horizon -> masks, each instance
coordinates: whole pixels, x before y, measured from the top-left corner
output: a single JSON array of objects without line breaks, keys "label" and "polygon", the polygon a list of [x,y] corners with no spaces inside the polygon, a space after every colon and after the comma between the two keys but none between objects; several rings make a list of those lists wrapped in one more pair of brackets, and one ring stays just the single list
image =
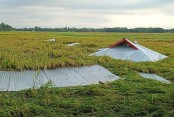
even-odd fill
[{"label": "horizon", "polygon": [[[62,28],[73,28],[80,29],[84,28],[89,29],[98,29],[111,28],[125,28],[130,29],[143,28],[154,28],[152,29],[157,28],[161,28],[165,30],[170,29],[174,29],[174,28],[169,28],[155,27],[136,27],[132,28],[124,27],[97,27],[99,28],[93,27],[70,27],[66,26],[62,27],[43,27],[37,26],[37,27],[41,28],[45,29],[43,28],[49,28],[47,29],[51,28],[49,29]],[[23,27],[17,28],[12,26],[13,28],[20,29],[24,29],[25,28],[30,29],[35,28],[35,26],[33,27]]]},{"label": "horizon", "polygon": [[174,28],[174,12],[172,9],[174,5],[174,0],[168,0],[164,1],[162,0],[156,0],[152,1],[148,0],[127,0],[123,1],[115,0],[110,0],[106,1],[102,0],[88,0],[83,1],[79,0],[73,0],[73,2],[69,0],[49,0],[51,1],[43,0],[36,0],[38,1],[30,0],[31,1],[23,0],[0,0],[0,21],[10,25],[16,28],[32,28],[36,26],[44,28],[70,27],[81,28],[96,28],[119,27],[127,27],[128,29],[137,28],[157,28],[157,27],[165,29],[170,29]]}]

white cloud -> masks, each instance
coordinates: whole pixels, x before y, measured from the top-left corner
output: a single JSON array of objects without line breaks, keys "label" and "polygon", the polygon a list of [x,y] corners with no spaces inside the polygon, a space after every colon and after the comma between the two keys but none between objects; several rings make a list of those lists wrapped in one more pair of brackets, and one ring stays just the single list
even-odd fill
[{"label": "white cloud", "polygon": [[174,4],[173,0],[132,0],[126,0],[122,1],[118,0],[77,0],[36,0],[0,0],[0,22],[4,22],[16,27],[31,27],[35,26],[50,27],[61,27],[66,25],[73,27],[112,27],[116,26],[133,27],[158,27],[156,26],[167,28],[173,28],[174,20],[174,16],[173,18],[174,13],[172,9]]},{"label": "white cloud", "polygon": [[110,16],[110,20],[111,19],[109,24],[107,24],[111,26],[114,25],[118,27],[128,27],[132,28],[139,27],[158,27],[169,28],[173,28],[174,26],[173,22],[174,16],[168,16],[164,14],[152,14],[142,15],[144,14],[140,15],[141,14],[137,15],[120,15]]}]

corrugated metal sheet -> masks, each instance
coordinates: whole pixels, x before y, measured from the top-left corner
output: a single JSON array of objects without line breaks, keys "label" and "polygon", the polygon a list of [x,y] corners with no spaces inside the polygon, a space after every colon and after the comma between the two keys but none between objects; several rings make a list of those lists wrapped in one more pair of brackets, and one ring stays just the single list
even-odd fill
[{"label": "corrugated metal sheet", "polygon": [[57,40],[54,38],[52,39],[45,40],[43,41],[51,42],[55,42]]},{"label": "corrugated metal sheet", "polygon": [[16,91],[28,89],[33,87],[37,88],[48,82],[48,80],[46,76],[45,75],[44,71],[39,71],[39,73],[38,73],[35,71],[26,71],[22,72],[16,71],[4,71],[2,72],[1,70],[0,79],[0,91]]},{"label": "corrugated metal sheet", "polygon": [[49,79],[53,82],[56,87],[70,86],[87,85],[92,84],[96,84],[100,81],[104,82],[109,81],[113,81],[118,79],[118,77],[111,73],[109,71],[102,67],[98,65],[92,65],[94,66],[89,66],[77,68],[65,68],[54,70],[48,70],[46,71]]},{"label": "corrugated metal sheet", "polygon": [[93,54],[90,55],[99,56],[109,56],[115,59],[129,60],[132,61],[136,62],[145,61],[157,61],[165,58],[168,57],[164,55],[149,49],[142,46],[136,43],[133,43],[128,40],[126,40],[137,48],[139,49],[135,49],[131,47],[127,46],[118,46],[111,48],[106,48],[99,51]]},{"label": "corrugated metal sheet", "polygon": [[67,46],[74,46],[80,44],[78,43],[70,43],[72,44],[67,44]]},{"label": "corrugated metal sheet", "polygon": [[139,73],[139,75],[145,78],[147,78],[157,80],[161,82],[169,84],[170,83],[172,83],[170,81],[163,78],[155,74],[151,74],[143,73]]},{"label": "corrugated metal sheet", "polygon": [[118,79],[119,77],[116,76],[104,68],[98,65],[94,65],[92,66],[81,67],[77,68],[78,67],[70,68],[61,68],[53,70],[49,70],[31,71],[29,70],[21,72],[15,71],[0,71],[0,91],[16,91],[28,89],[33,87],[38,88],[40,87],[49,81],[52,81],[54,87],[60,87],[72,86],[85,85],[96,84],[100,81],[104,82],[109,81],[113,81]]},{"label": "corrugated metal sheet", "polygon": [[7,78],[6,75],[4,72],[0,72],[0,91],[8,91],[9,83],[10,80],[8,76]]}]

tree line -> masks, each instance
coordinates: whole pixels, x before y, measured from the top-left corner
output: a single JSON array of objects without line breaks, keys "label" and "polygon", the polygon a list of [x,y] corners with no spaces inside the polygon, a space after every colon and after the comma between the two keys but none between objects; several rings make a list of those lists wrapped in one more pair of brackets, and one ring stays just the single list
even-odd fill
[{"label": "tree line", "polygon": [[3,23],[1,23],[0,26],[0,31],[10,31],[15,29],[10,26],[10,25]]},{"label": "tree line", "polygon": [[144,33],[174,33],[174,28],[172,29],[164,29],[159,27],[155,28],[150,27],[148,28],[142,28],[144,27],[136,28],[129,29],[126,27],[122,27],[106,28],[79,28],[71,27],[73,28],[68,27],[56,28],[44,28],[36,26],[32,28],[11,28],[13,27],[7,24],[1,23],[0,26],[0,31],[44,31],[61,32],[127,32]]}]

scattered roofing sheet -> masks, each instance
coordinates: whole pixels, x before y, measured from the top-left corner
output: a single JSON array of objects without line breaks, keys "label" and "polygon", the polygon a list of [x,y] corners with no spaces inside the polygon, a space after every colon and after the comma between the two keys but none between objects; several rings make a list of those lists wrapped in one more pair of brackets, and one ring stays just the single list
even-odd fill
[{"label": "scattered roofing sheet", "polygon": [[55,38],[51,38],[53,39],[43,40],[46,41],[51,42],[55,42],[57,40]]},{"label": "scattered roofing sheet", "polygon": [[78,43],[69,43],[71,44],[67,44],[67,46],[74,46],[80,44]]},{"label": "scattered roofing sheet", "polygon": [[16,71],[1,71],[0,76],[0,91],[16,91],[26,89],[32,88],[33,87],[38,88],[48,82],[48,80],[46,76],[45,75],[44,71],[39,71],[37,74],[37,71],[28,71],[30,70],[22,72]]},{"label": "scattered roofing sheet", "polygon": [[106,49],[107,48],[99,48],[98,51]]},{"label": "scattered roofing sheet", "polygon": [[169,84],[170,83],[172,83],[170,81],[163,78],[155,74],[151,74],[143,73],[139,73],[139,75],[145,78],[147,78],[157,80],[161,82]]},{"label": "scattered roofing sheet", "polygon": [[54,87],[59,87],[76,86],[83,85],[98,84],[100,80],[100,82],[102,82],[113,81],[119,79],[119,77],[113,74],[101,66],[97,65],[94,65],[90,66],[81,67],[67,68],[61,68],[53,70],[47,70],[33,71],[29,70],[20,72],[18,71],[0,71],[0,91],[18,91],[28,89],[33,87],[38,88],[50,81],[52,81]]},{"label": "scattered roofing sheet", "polygon": [[134,43],[130,41],[127,39],[123,38],[123,39],[113,45],[108,48],[102,49],[95,53],[94,53],[90,55],[99,56],[109,56],[115,59],[129,60],[132,61],[136,62],[147,61],[152,61],[152,62],[160,60],[165,58],[168,57],[164,55],[154,51],[142,46],[137,43]]}]

